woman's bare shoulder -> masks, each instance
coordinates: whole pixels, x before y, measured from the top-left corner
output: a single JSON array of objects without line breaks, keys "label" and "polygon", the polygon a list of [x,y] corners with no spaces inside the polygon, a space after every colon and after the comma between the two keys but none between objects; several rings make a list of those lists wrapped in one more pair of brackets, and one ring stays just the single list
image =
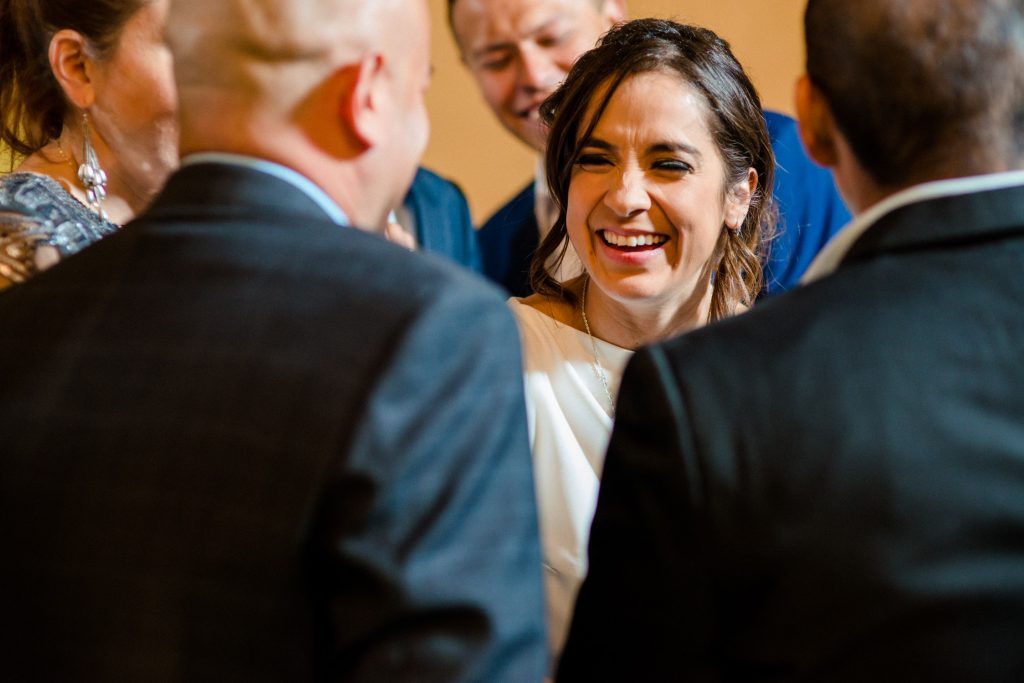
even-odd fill
[{"label": "woman's bare shoulder", "polygon": [[527,297],[515,299],[518,303],[529,307],[563,324],[575,327],[577,314],[575,308],[563,300],[539,294],[533,294]]}]

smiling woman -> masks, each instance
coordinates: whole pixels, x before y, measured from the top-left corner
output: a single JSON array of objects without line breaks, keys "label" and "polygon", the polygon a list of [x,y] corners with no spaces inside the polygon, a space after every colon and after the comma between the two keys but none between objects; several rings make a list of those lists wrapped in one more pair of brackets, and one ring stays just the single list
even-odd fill
[{"label": "smiling woman", "polygon": [[[533,258],[532,277],[536,295],[510,301],[522,333],[528,407],[546,567],[548,620],[554,659],[560,651],[579,584],[586,573],[586,543],[614,409],[618,380],[634,349],[745,310],[760,290],[762,245],[775,224],[771,196],[774,159],[758,95],[726,43],[706,29],[646,18],[613,29],[574,65],[563,85],[543,104],[542,115],[551,126],[545,163],[551,192],[559,208],[559,218]],[[583,271],[563,282],[553,275],[570,249],[578,256]]]},{"label": "smiling woman", "polygon": [[[592,318],[607,340],[630,348],[656,334],[685,330],[709,319],[715,290],[711,280],[731,236],[738,236],[758,184],[757,170],[750,166],[736,179],[730,178],[707,124],[707,107],[701,95],[681,77],[667,72],[653,71],[629,76],[614,90],[587,138],[581,141],[571,173],[565,225],[571,245],[585,266],[587,279],[574,285],[578,289],[594,283]],[[727,312],[754,299],[748,296],[720,303]],[[594,109],[607,93],[599,91],[584,119],[593,119]],[[758,269],[755,262],[742,273],[752,281],[757,280]],[[621,329],[612,322],[621,318],[631,329]]]}]

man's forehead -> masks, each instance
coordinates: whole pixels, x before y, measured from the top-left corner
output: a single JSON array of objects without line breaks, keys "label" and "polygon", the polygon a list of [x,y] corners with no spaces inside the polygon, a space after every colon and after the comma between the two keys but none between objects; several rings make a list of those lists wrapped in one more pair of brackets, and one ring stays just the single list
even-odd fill
[{"label": "man's forehead", "polygon": [[[599,9],[606,0],[564,0],[568,4],[573,4],[577,3]],[[457,6],[459,7],[474,4],[474,0],[448,0],[448,6],[449,12],[453,12]],[[518,0],[518,2],[504,3],[512,6],[526,4],[527,0]],[[481,3],[477,0],[476,4],[494,4],[485,2]],[[553,4],[550,0],[547,4]],[[544,4],[543,1],[537,4]]]},{"label": "man's forehead", "polygon": [[463,46],[472,50],[481,49],[496,43],[526,38],[540,31],[561,19],[571,19],[597,12],[601,2],[593,0],[455,0],[455,12],[453,16],[453,23],[458,40]]}]

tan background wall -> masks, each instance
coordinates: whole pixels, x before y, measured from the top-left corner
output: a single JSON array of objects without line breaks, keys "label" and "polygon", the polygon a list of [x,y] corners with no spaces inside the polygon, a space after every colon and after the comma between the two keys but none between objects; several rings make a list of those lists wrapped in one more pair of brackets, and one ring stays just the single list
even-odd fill
[{"label": "tan background wall", "polygon": [[[424,158],[424,165],[458,182],[468,197],[475,220],[480,223],[527,182],[533,172],[534,154],[499,126],[477,92],[473,81],[459,60],[446,19],[447,0],[429,0],[433,17],[433,54],[434,76],[427,100],[432,122],[432,137]],[[803,69],[802,15],[806,0],[629,0],[630,16],[634,18],[653,16],[702,25],[713,29],[732,44],[733,50],[752,78],[766,107],[792,114],[793,84]]]}]

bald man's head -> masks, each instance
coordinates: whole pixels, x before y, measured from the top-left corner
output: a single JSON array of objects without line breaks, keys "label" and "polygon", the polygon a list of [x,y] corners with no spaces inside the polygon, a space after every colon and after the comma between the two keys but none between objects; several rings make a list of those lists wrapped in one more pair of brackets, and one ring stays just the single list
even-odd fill
[{"label": "bald man's head", "polygon": [[356,224],[373,229],[383,224],[389,210],[399,205],[411,182],[430,129],[423,99],[430,73],[429,46],[429,14],[425,0],[173,0],[166,34],[174,56],[180,103],[182,152],[225,151],[271,160],[299,171],[328,192]]},{"label": "bald man's head", "polygon": [[294,105],[324,73],[387,39],[387,25],[403,4],[401,0],[228,0],[212,3],[207,0],[174,0],[166,31],[175,60],[176,79],[185,99],[190,91],[218,90],[240,99],[263,99],[285,110]]},{"label": "bald man's head", "polygon": [[805,16],[807,72],[813,84],[823,93],[837,124],[860,163],[880,185],[898,186],[958,173],[964,175],[1001,170],[1018,165],[1024,152],[1024,22],[1020,0],[809,0]]}]

